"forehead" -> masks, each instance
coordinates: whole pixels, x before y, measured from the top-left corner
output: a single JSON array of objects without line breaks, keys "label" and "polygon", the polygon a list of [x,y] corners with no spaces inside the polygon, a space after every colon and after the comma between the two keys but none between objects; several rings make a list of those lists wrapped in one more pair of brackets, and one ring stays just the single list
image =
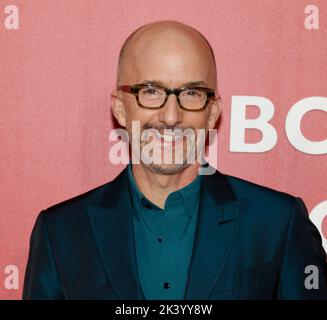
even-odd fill
[{"label": "forehead", "polygon": [[125,83],[135,83],[142,82],[149,79],[159,81],[168,85],[181,85],[187,82],[196,81],[202,81],[215,86],[215,68],[212,56],[209,48],[205,41],[196,35],[177,32],[163,33],[158,31],[142,35],[135,39],[128,49],[126,53],[122,70],[122,77]]}]

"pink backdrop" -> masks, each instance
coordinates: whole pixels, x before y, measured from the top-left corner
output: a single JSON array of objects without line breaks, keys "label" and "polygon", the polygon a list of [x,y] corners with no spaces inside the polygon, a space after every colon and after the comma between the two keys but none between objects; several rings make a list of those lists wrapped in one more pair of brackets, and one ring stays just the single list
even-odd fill
[{"label": "pink backdrop", "polygon": [[[319,205],[327,209],[327,172],[326,149],[317,155],[305,153],[298,150],[287,139],[285,128],[286,117],[291,107],[299,100],[312,96],[327,97],[327,2],[323,0],[313,1],[319,11],[319,29],[307,29],[305,7],[312,2],[297,0],[227,0],[162,0],[158,1],[100,0],[22,0],[0,1],[0,135],[1,143],[0,166],[0,299],[17,299],[21,297],[31,229],[40,210],[102,184],[115,177],[122,168],[111,164],[108,158],[109,145],[108,136],[113,127],[110,108],[110,92],[114,88],[118,52],[125,38],[140,25],[156,20],[173,19],[189,24],[201,31],[213,45],[217,60],[219,88],[223,101],[223,112],[218,141],[219,162],[218,167],[221,171],[302,197],[310,211]],[[232,96],[264,96],[274,104],[275,114],[271,122],[278,134],[277,144],[270,150],[262,153],[230,152],[230,121]],[[321,141],[327,138],[327,111],[309,111],[302,119],[301,130],[308,140]],[[10,264],[19,268],[19,289],[6,289],[5,282],[7,276],[5,269]],[[19,29],[6,29],[5,20],[8,15],[5,11],[8,5],[15,5],[19,10]],[[261,137],[257,130],[248,130],[246,137],[248,142],[258,141]],[[327,237],[326,218],[321,231],[323,238]],[[250,108],[248,117],[257,117],[255,110]]]}]

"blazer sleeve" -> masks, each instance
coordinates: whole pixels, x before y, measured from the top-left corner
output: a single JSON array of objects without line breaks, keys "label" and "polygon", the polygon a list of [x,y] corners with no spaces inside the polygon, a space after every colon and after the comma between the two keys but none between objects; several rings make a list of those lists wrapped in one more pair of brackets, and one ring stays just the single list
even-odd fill
[{"label": "blazer sleeve", "polygon": [[[327,273],[326,254],[322,246],[322,240],[319,232],[309,218],[308,212],[306,206],[301,198],[295,198],[292,207],[287,234],[287,238],[284,251],[283,261],[280,274],[280,278],[278,292],[278,299],[327,299]],[[305,282],[308,275],[313,277],[318,276],[318,288],[306,288]],[[318,273],[314,275],[314,272],[309,272],[306,269],[307,266],[312,266]],[[312,282],[316,281],[316,277]]]},{"label": "blazer sleeve", "polygon": [[31,236],[30,243],[30,248],[27,266],[26,268],[23,292],[23,300],[27,300],[60,299],[64,299],[64,295],[61,287],[60,280],[48,232],[46,222],[46,214],[43,210],[39,215],[34,226]]}]

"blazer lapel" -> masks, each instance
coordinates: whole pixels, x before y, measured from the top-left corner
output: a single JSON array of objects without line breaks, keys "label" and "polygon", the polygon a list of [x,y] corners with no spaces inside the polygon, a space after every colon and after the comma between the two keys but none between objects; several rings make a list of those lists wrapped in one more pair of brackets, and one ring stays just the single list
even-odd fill
[{"label": "blazer lapel", "polygon": [[226,177],[218,171],[213,176],[203,176],[203,184],[199,211],[198,222],[195,237],[192,257],[189,271],[188,282],[185,293],[184,298],[188,300],[201,299],[207,299],[211,291],[219,280],[227,257],[234,242],[244,208],[246,204],[246,200],[238,200],[235,195]]},{"label": "blazer lapel", "polygon": [[99,206],[88,206],[87,210],[92,229],[93,234],[109,280],[115,291],[118,299],[134,300],[141,299],[145,299],[138,280],[134,243],[134,239],[132,221],[132,216],[130,212],[130,204],[128,188],[127,172],[126,168],[112,183],[105,194]]}]

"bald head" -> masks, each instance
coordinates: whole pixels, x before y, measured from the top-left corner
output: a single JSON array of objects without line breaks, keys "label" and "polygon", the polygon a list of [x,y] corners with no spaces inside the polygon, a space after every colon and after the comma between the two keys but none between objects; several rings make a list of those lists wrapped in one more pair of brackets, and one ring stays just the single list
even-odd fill
[{"label": "bald head", "polygon": [[176,21],[159,21],[148,24],[142,26],[136,30],[127,38],[120,51],[117,75],[117,86],[124,84],[130,84],[145,80],[146,76],[145,74],[149,75],[149,70],[154,70],[154,75],[157,67],[163,72],[163,66],[167,66],[167,76],[165,80],[173,82],[174,80],[182,82],[183,78],[177,79],[173,79],[169,78],[169,70],[174,69],[182,73],[185,68],[186,73],[189,66],[203,70],[210,82],[210,86],[216,87],[216,65],[213,50],[206,38],[198,31],[191,27]]}]

